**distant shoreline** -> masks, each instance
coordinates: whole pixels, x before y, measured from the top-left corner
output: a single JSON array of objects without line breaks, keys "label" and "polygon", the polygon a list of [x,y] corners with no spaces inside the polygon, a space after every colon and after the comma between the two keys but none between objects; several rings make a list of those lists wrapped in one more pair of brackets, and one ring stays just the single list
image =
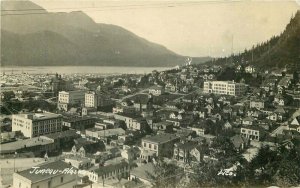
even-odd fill
[{"label": "distant shoreline", "polygon": [[3,66],[2,65],[0,73],[11,74],[20,74],[24,73],[35,74],[56,74],[54,73],[63,74],[116,74],[146,74],[150,73],[155,70],[160,71],[168,70],[174,68],[172,67],[149,67],[117,66]]}]

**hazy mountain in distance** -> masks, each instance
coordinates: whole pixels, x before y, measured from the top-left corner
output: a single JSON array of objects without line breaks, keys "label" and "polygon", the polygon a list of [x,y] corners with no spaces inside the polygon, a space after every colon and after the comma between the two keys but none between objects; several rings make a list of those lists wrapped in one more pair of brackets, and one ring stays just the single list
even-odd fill
[{"label": "hazy mountain in distance", "polygon": [[[2,51],[1,60],[2,65],[37,66],[48,65],[94,65],[117,66],[174,66],[179,64],[183,64],[186,57],[176,54],[163,46],[150,42],[118,26],[112,25],[95,23],[91,18],[81,11],[77,11],[68,13],[52,13],[48,12],[41,7],[29,1],[2,1],[1,6],[2,13],[7,16],[2,16],[1,25],[1,47]],[[196,58],[199,63],[206,61],[209,58]],[[7,11],[10,10],[25,10],[24,9],[32,11]]]}]

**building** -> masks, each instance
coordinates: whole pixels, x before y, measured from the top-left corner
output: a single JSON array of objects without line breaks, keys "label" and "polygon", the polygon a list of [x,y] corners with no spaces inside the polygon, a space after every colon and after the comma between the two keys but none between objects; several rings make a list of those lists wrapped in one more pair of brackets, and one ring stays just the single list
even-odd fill
[{"label": "building", "polygon": [[251,140],[255,140],[259,141],[260,139],[260,130],[257,128],[252,126],[250,127],[242,127],[241,130],[241,134],[242,136]]},{"label": "building", "polygon": [[151,94],[157,96],[161,95],[165,93],[165,88],[162,86],[154,86],[150,88],[149,89],[149,94]]},{"label": "building", "polygon": [[69,128],[77,130],[82,131],[89,128],[93,128],[95,125],[95,118],[90,117],[86,116],[72,116],[68,117],[64,117],[63,120],[63,126],[69,127]]},{"label": "building", "polygon": [[84,102],[85,96],[85,91],[81,90],[77,90],[75,91],[60,91],[58,97],[58,101],[59,103],[76,104],[83,102]]},{"label": "building", "polygon": [[265,101],[263,100],[255,99],[251,99],[250,104],[250,108],[263,109],[265,106]]},{"label": "building", "polygon": [[242,83],[237,83],[233,81],[207,81],[205,82],[204,83],[204,93],[211,93],[215,94],[226,95],[239,96],[244,94],[246,90],[246,85]]},{"label": "building", "polygon": [[85,91],[79,90],[75,91],[60,91],[58,95],[58,108],[67,111],[69,106],[72,105],[79,105],[84,103],[85,97]]},{"label": "building", "polygon": [[168,157],[172,157],[173,155],[173,148],[175,143],[178,142],[179,142],[180,138],[172,134],[158,134],[158,135],[147,137],[142,139],[142,149],[152,151],[156,153],[156,156]]},{"label": "building", "polygon": [[0,145],[1,150],[0,151],[1,155],[10,154],[14,154],[15,152],[19,153],[23,153],[32,152],[35,156],[39,156],[40,158],[40,155],[47,151],[48,153],[59,149],[60,148],[59,143],[54,143],[56,142],[52,139],[45,136],[39,136],[41,137],[36,137],[23,140],[19,140],[12,142],[5,143]]},{"label": "building", "polygon": [[128,129],[137,130],[145,130],[146,126],[148,125],[146,119],[142,117],[137,116],[133,115],[125,114],[118,113],[120,114],[114,114],[115,119],[120,120],[125,122]]},{"label": "building", "polygon": [[57,96],[59,91],[67,91],[72,89],[73,87],[71,82],[63,80],[61,76],[61,75],[56,74],[54,78],[52,78],[51,83],[51,89],[55,96]]},{"label": "building", "polygon": [[191,151],[195,148],[196,148],[198,144],[197,142],[193,142],[189,141],[187,142],[183,142],[175,143],[174,146],[174,152],[173,159],[186,163],[190,163],[192,160],[192,156]]},{"label": "building", "polygon": [[118,135],[119,136],[125,135],[125,131],[121,128],[117,128],[113,129],[102,130],[94,128],[90,129],[88,129],[84,132],[86,132],[86,137],[91,139],[94,140],[100,139],[104,140],[108,138],[111,139],[113,138],[118,139]]},{"label": "building", "polygon": [[[59,188],[67,188],[74,187],[77,183],[76,179],[77,173],[77,169],[73,167],[69,164],[62,161],[55,161],[57,162],[52,162],[39,166],[18,172],[14,173],[13,176],[13,187],[18,188],[48,188],[52,187]],[[56,172],[57,173],[50,173],[49,169],[50,169]],[[48,173],[40,173],[43,171],[48,171]]]},{"label": "building", "polygon": [[63,115],[46,112],[44,113],[24,114],[14,114],[12,117],[12,131],[21,131],[25,137],[33,138],[38,136],[62,131],[62,116]]},{"label": "building", "polygon": [[245,67],[245,73],[250,73],[251,74],[256,72],[256,68],[254,66],[248,65],[250,66]]},{"label": "building", "polygon": [[93,182],[99,183],[103,183],[104,180],[108,180],[122,178],[128,178],[129,176],[129,165],[127,162],[123,161],[120,162],[115,164],[111,164],[106,166],[104,166],[92,171],[93,172],[88,173],[89,180]]},{"label": "building", "polygon": [[94,108],[103,107],[107,106],[112,105],[112,101],[106,96],[102,94],[99,94],[95,92],[88,92],[86,93],[85,94],[85,107],[90,107]]}]

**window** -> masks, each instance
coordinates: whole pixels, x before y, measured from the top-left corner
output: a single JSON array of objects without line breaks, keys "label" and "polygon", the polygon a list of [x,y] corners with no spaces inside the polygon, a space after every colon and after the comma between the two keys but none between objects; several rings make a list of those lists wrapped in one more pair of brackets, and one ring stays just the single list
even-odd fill
[{"label": "window", "polygon": [[154,145],[154,150],[158,149],[157,148],[157,145]]},{"label": "window", "polygon": [[152,146],[152,144],[149,144],[149,148],[153,147]]},{"label": "window", "polygon": [[146,147],[146,143],[144,143],[144,147]]},{"label": "window", "polygon": [[52,187],[51,186],[51,181],[48,181],[48,188]]},{"label": "window", "polygon": [[63,183],[63,177],[61,177],[61,183]]}]

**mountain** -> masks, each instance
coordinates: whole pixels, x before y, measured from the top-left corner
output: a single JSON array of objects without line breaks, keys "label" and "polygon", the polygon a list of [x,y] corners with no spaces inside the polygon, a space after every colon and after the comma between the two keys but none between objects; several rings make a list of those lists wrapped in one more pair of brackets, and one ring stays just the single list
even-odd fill
[{"label": "mountain", "polygon": [[[13,1],[2,1],[1,6],[2,14],[1,27],[1,50],[2,48],[1,62],[3,66],[14,65],[22,66],[79,65],[128,66],[174,66],[179,64],[183,64],[186,57],[178,55],[162,46],[148,41],[120,27],[113,25],[95,23],[91,18],[81,11],[53,13],[47,11],[41,7],[29,1]],[[203,62],[208,58],[197,58],[197,62]]]},{"label": "mountain", "polygon": [[239,62],[237,63],[246,62],[255,65],[258,67],[268,68],[269,67],[284,67],[286,66],[293,67],[298,64],[300,64],[300,10],[298,10],[294,17],[292,17],[289,23],[281,34],[277,36],[273,36],[270,40],[267,41],[252,47],[250,50],[246,50],[240,54],[236,54],[230,57],[226,58],[220,58],[215,60],[215,64],[222,64],[232,62]]}]

